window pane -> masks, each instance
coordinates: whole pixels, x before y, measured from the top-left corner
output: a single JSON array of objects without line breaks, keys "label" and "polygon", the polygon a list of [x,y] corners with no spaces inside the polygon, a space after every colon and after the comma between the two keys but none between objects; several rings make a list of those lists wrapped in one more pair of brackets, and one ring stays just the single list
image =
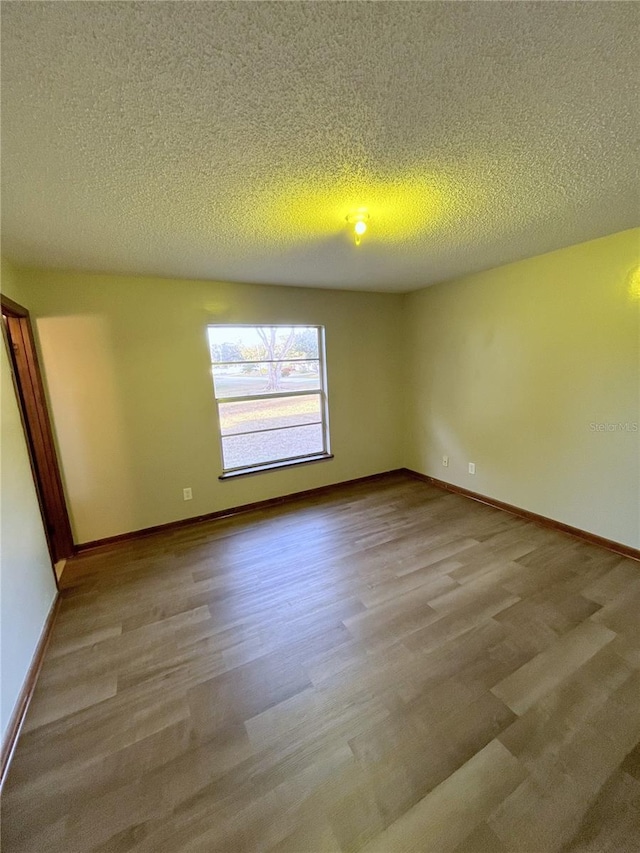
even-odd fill
[{"label": "window pane", "polygon": [[235,435],[222,437],[223,461],[225,470],[266,463],[301,456],[314,455],[324,452],[322,426],[318,424],[296,427],[268,432],[262,432],[246,435]]},{"label": "window pane", "polygon": [[318,329],[314,327],[252,326],[209,326],[208,331],[212,362],[257,361],[279,359],[319,359]]},{"label": "window pane", "polygon": [[271,363],[264,362],[240,364],[220,364],[212,365],[216,398],[256,395],[290,391],[320,390],[320,380],[319,361],[291,361]]},{"label": "window pane", "polygon": [[228,435],[259,430],[272,429],[320,422],[322,418],[320,395],[310,395],[260,400],[225,403],[220,404],[219,411],[222,435]]}]

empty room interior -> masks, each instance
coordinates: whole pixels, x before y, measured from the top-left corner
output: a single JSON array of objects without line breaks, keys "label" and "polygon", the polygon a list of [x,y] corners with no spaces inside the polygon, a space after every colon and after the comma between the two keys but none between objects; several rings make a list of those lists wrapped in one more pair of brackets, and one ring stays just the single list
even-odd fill
[{"label": "empty room interior", "polygon": [[640,850],[640,199],[638,182],[640,6],[625,2],[23,2],[1,2],[2,309],[0,618],[3,853],[628,853]]}]

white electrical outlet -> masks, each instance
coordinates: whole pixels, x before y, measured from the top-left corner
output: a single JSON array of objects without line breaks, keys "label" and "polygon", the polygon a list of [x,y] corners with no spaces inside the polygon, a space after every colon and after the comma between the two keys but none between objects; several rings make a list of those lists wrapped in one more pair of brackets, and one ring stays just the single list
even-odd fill
[{"label": "white electrical outlet", "polygon": [[443,455],[442,458],[442,466],[444,467],[448,467],[449,463],[449,458],[447,455]]},{"label": "white electrical outlet", "polygon": [[469,474],[475,475],[476,471],[476,467],[474,462],[469,462],[468,466],[468,470]]},{"label": "white electrical outlet", "polygon": [[191,500],[193,496],[192,495],[192,488],[188,487],[183,489],[183,499],[186,501]]}]

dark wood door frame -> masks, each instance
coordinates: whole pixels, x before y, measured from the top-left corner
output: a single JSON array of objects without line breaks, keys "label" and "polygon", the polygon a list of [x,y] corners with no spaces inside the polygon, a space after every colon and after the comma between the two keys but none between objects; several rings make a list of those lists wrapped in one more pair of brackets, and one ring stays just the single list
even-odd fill
[{"label": "dark wood door frame", "polygon": [[75,549],[54,442],[29,314],[28,310],[0,293],[3,332],[12,369],[15,388],[21,414],[48,545],[53,564],[74,554]]}]

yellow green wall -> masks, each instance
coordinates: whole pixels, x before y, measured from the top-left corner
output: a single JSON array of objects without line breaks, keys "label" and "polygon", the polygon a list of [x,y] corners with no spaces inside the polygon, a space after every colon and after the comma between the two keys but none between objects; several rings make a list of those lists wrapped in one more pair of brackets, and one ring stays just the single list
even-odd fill
[{"label": "yellow green wall", "polygon": [[[408,294],[405,304],[407,384],[406,419],[408,432],[405,465],[421,472],[634,547],[640,546],[640,431],[594,430],[591,424],[637,424],[640,420],[640,304],[631,278],[640,265],[640,230],[635,229]],[[475,477],[467,473],[469,460],[477,464]],[[449,468],[442,467],[442,455],[450,456]]]},{"label": "yellow green wall", "polygon": [[[75,539],[79,543],[392,469],[402,465],[400,402],[402,296],[396,295],[38,271],[21,271],[21,278],[37,330]],[[332,460],[220,482],[221,462],[205,327],[212,322],[319,324],[326,327],[327,362]],[[194,500],[183,502],[182,489],[191,486]]]}]

